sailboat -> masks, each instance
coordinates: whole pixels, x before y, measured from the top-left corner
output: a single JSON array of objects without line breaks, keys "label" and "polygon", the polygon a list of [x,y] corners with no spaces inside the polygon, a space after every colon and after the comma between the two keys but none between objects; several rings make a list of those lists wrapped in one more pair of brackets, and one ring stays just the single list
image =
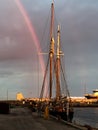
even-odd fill
[{"label": "sailboat", "polygon": [[[46,68],[43,80],[42,87],[40,95],[40,101],[43,98],[44,94],[45,87],[46,83],[44,82],[47,80],[46,76],[47,78],[48,69],[49,67],[49,77],[48,75],[49,81],[49,91],[48,95],[49,103],[52,104],[50,108],[51,108],[50,110],[50,114],[55,115],[53,116],[58,116],[58,115],[62,117],[63,119],[68,120],[69,120],[68,116],[70,115],[70,110],[69,112],[71,104],[70,95],[67,84],[65,77],[64,72],[62,67],[61,58],[64,54],[63,53],[61,50],[60,33],[60,25],[58,25],[57,30],[57,39],[56,41],[58,42],[55,42],[54,33],[53,35],[54,23],[54,2],[52,2],[51,7],[51,16],[50,33],[50,44],[49,48],[48,57]],[[66,95],[64,96],[62,96],[61,87],[61,81],[62,83],[61,76],[61,72],[63,76],[62,76],[64,80],[63,80],[65,89],[66,91]],[[53,97],[53,79],[55,79],[55,97]],[[59,110],[60,108],[60,112]]]}]

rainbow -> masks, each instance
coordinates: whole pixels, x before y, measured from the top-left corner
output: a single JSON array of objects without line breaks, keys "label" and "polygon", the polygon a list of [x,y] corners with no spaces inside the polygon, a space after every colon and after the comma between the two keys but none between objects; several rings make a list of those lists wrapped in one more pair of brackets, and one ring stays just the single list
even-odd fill
[{"label": "rainbow", "polygon": [[[36,47],[39,59],[39,63],[40,62],[43,75],[44,75],[45,67],[44,60],[42,55],[39,55],[39,52],[41,52],[41,49],[39,41],[35,32],[34,26],[33,25],[30,20],[28,15],[25,10],[21,2],[19,1],[21,0],[15,0],[15,2],[21,13],[25,21],[31,35],[33,42],[34,40],[35,47]],[[46,87],[45,86],[45,88],[46,88]]]},{"label": "rainbow", "polygon": [[[34,27],[31,22],[25,10],[20,1],[21,0],[15,0],[16,3],[18,8],[19,8],[20,11],[23,17],[30,32],[32,38],[36,47],[37,51],[38,54],[41,50],[40,44],[36,34],[35,31]],[[40,55],[39,58],[41,65],[42,70],[44,71],[45,67],[44,62],[42,55]]]}]

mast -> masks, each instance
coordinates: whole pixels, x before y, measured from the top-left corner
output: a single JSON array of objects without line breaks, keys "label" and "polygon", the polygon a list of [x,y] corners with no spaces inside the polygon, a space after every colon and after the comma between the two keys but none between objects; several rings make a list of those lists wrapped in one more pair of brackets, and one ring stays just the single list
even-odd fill
[{"label": "mast", "polygon": [[51,8],[51,18],[50,31],[50,40],[51,42],[51,38],[53,37],[54,23],[54,3],[52,1]]},{"label": "mast", "polygon": [[49,72],[50,70],[49,77],[49,99],[51,99],[52,95],[52,87],[53,73],[53,67],[54,53],[54,38],[53,34],[54,28],[54,2],[52,2],[51,7],[51,14],[50,29],[50,47],[48,60],[46,68],[43,82],[41,91],[40,96],[41,99],[43,96],[43,92],[44,90],[46,77],[48,69],[48,65],[50,68]]},{"label": "mast", "polygon": [[[58,24],[57,35],[57,44],[56,55],[56,59],[54,59],[54,47],[55,43],[54,38],[54,2],[52,2],[51,7],[51,14],[50,29],[50,47],[49,51],[48,60],[46,67],[44,78],[41,91],[40,98],[44,97],[43,96],[43,94],[45,86],[45,82],[48,70],[49,67],[49,99],[51,99],[52,95],[53,79],[53,75],[54,71],[53,70],[55,66],[55,70],[56,84],[56,100],[60,100],[61,96],[61,85],[60,87],[61,81],[61,72],[62,72],[65,84],[66,82],[64,74],[61,63],[61,55],[64,55],[61,50],[60,45],[60,27]],[[67,88],[66,89],[68,93],[69,96],[69,92]],[[54,60],[56,61],[54,64]],[[67,86],[68,85],[64,86],[67,87]]]},{"label": "mast", "polygon": [[53,72],[53,65],[54,51],[54,39],[53,35],[54,23],[54,3],[52,3],[51,6],[51,20],[50,33],[50,50],[49,54],[50,64],[50,79],[49,84],[50,88],[49,93],[49,97],[51,100],[52,94],[52,86]]},{"label": "mast", "polygon": [[60,26],[58,25],[57,38],[57,50],[56,54],[57,52],[56,57],[56,99],[59,100],[61,95],[60,92]]}]

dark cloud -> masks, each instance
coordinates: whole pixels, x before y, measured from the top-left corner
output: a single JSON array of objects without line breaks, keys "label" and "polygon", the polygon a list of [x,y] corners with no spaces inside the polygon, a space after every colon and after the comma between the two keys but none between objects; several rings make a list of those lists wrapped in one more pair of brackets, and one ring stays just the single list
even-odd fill
[{"label": "dark cloud", "polygon": [[[97,69],[98,63],[98,35],[97,37],[98,31],[98,0],[73,0],[64,0],[66,1],[60,0],[62,1],[54,1],[55,5],[55,12],[56,24],[60,23],[61,27],[61,41],[64,54],[66,75],[68,85],[71,92],[71,95],[76,96],[79,96],[83,94],[81,89],[84,87],[84,83],[88,87],[88,91],[95,89],[98,85],[97,81],[98,73]],[[17,6],[13,0],[0,0],[0,80],[0,86],[4,86],[5,89],[11,86],[16,88],[21,91],[23,90],[26,95],[30,95],[26,93],[25,89],[28,85],[28,91],[35,89],[37,94],[38,80],[37,78],[38,74],[38,66],[41,68],[38,62],[38,58],[35,45],[23,17],[20,12]],[[50,11],[51,1],[47,1],[45,0],[41,1],[37,0],[20,0],[26,10],[31,21],[35,29],[43,51],[47,51],[47,46],[49,46],[49,41],[47,42],[49,39]],[[42,75],[40,71],[40,78],[42,81]],[[79,92],[77,95],[76,88]],[[22,90],[18,88],[21,86]]]},{"label": "dark cloud", "polygon": [[1,70],[3,71],[0,71],[0,78],[8,77],[13,75],[13,72],[7,71],[3,70],[5,71]]},{"label": "dark cloud", "polygon": [[8,2],[0,1],[0,7],[2,4],[2,7],[0,13],[0,44],[0,59],[2,60],[23,58],[29,58],[33,56],[34,56],[36,49],[34,48],[36,48],[33,40],[28,29],[23,17],[19,11],[18,7],[15,4],[15,2],[13,2],[10,0],[6,1]]}]

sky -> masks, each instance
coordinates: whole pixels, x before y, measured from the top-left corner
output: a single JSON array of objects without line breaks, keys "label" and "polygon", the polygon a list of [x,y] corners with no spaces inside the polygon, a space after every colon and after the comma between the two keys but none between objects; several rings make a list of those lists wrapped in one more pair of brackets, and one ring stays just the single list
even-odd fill
[{"label": "sky", "polygon": [[[38,51],[46,52],[49,42],[47,42],[49,39],[49,22],[51,4],[52,0],[19,0],[25,11],[30,22],[32,26],[32,28],[35,33],[36,37],[34,41],[34,36],[32,36],[30,29],[23,14],[16,1],[18,0],[0,0],[0,99],[15,99],[17,92],[22,92],[25,97],[38,97],[41,89],[43,78],[43,72],[44,66],[41,64],[44,64],[45,56],[38,56]],[[60,24],[61,28],[61,38],[62,50],[64,54],[64,66],[66,74],[66,79],[69,90],[71,96],[84,96],[85,93],[92,93],[93,89],[98,89],[98,30],[98,0],[54,0],[56,24]]]}]

